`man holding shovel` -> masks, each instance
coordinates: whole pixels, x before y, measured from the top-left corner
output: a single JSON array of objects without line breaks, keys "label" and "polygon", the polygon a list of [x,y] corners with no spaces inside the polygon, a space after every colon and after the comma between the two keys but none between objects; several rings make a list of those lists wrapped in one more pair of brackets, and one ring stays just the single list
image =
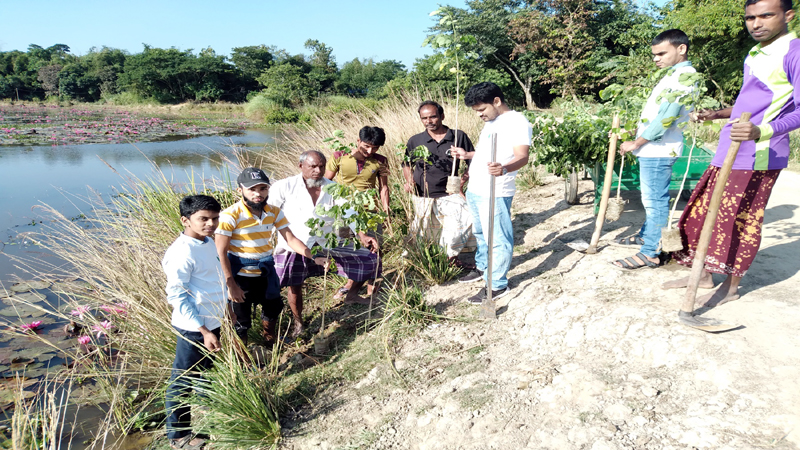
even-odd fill
[{"label": "man holding shovel", "polygon": [[[726,279],[714,292],[697,298],[696,305],[713,307],[739,298],[739,283],[754,259],[760,244],[764,212],[773,187],[781,170],[787,167],[789,156],[789,132],[800,127],[800,93],[794,89],[794,83],[800,83],[800,42],[794,33],[789,33],[788,24],[794,17],[791,0],[746,0],[744,21],[750,34],[758,44],[751,49],[744,63],[743,85],[733,107],[715,111],[703,111],[698,114],[698,120],[732,118],[721,131],[719,144],[715,157],[694,190],[678,224],[685,249],[672,254],[679,264],[691,266],[697,249],[697,244],[718,174],[732,142],[742,142],[726,185],[705,261],[705,270],[700,280],[700,287],[713,288],[712,273],[727,275]],[[665,289],[686,287],[689,281],[688,277],[663,284]],[[739,123],[738,119],[744,111],[752,113],[751,120]]]},{"label": "man holding shovel", "polygon": [[[468,152],[462,148],[454,148],[450,151],[461,159],[472,159],[469,171],[469,183],[466,195],[467,203],[473,218],[473,231],[478,243],[475,260],[477,268],[458,280],[463,283],[487,280],[488,252],[491,251],[492,265],[491,281],[492,301],[509,293],[507,274],[510,268],[513,251],[513,231],[510,213],[511,205],[515,191],[515,178],[518,170],[527,164],[532,135],[530,123],[521,113],[511,110],[505,102],[501,89],[495,83],[483,82],[471,87],[465,95],[465,104],[473,109],[485,123],[475,152]],[[481,304],[488,296],[486,286],[480,292],[469,299],[470,303]],[[495,206],[494,211],[490,210],[490,199],[487,195],[492,177],[494,177]],[[492,135],[496,136],[496,162],[491,161]],[[484,230],[490,230],[489,221],[494,221],[494,232],[491,240],[484,236]],[[488,248],[487,241],[492,241],[492,249]]]},{"label": "man holding shovel", "polygon": [[688,109],[677,101],[671,103],[662,97],[668,93],[680,91],[679,95],[689,94],[694,87],[681,84],[679,80],[682,74],[696,72],[688,58],[689,40],[683,30],[671,29],[661,33],[654,38],[651,44],[653,60],[659,69],[670,68],[653,90],[643,108],[635,140],[623,142],[620,147],[621,155],[632,152],[638,159],[640,173],[642,202],[647,217],[638,234],[618,240],[615,244],[625,246],[640,246],[639,252],[632,257],[616,260],[612,264],[631,270],[643,267],[658,268],[659,262],[661,231],[667,224],[669,212],[669,188],[672,172],[672,167],[683,148],[683,134],[677,124],[688,121]]},{"label": "man holding shovel", "polygon": [[[457,255],[466,247],[475,248],[475,241],[472,234],[472,217],[467,207],[465,198],[462,192],[463,184],[467,178],[465,173],[461,178],[461,189],[456,193],[449,193],[446,188],[448,179],[453,170],[454,159],[450,152],[453,147],[462,148],[468,153],[474,152],[473,144],[463,131],[451,129],[443,124],[444,108],[434,101],[425,101],[418,107],[418,114],[426,130],[409,138],[406,148],[406,160],[403,164],[404,188],[406,192],[411,193],[415,215],[412,225],[413,232],[424,234],[427,239],[438,238],[440,245],[444,247],[452,264],[463,267]],[[416,156],[414,150],[420,146],[426,147],[430,155],[427,159]],[[454,164],[460,165],[457,159]]]}]

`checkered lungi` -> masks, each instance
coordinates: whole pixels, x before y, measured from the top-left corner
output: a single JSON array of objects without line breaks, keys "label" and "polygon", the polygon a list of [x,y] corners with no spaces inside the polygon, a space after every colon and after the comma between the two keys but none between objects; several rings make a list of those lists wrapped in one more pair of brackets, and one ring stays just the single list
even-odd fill
[{"label": "checkered lungi", "polygon": [[[325,252],[334,260],[338,275],[358,282],[380,277],[381,271],[381,262],[378,255],[364,248],[355,250],[351,246],[334,248]],[[275,268],[282,287],[302,285],[307,278],[324,275],[324,268],[311,260],[294,252],[279,249],[274,253]],[[323,256],[323,252],[318,255]]]},{"label": "checkered lungi", "polygon": [[412,231],[420,234],[430,241],[438,241],[439,245],[445,248],[448,257],[455,257],[462,251],[471,251],[477,249],[477,242],[472,232],[472,223],[473,219],[464,197],[458,194],[454,194],[435,199],[431,198],[412,196],[415,215],[412,225]]}]

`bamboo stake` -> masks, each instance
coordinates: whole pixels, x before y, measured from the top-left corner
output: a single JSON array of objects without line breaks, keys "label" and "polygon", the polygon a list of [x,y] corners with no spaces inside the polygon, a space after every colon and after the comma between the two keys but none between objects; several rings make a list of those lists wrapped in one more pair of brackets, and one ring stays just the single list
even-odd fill
[{"label": "bamboo stake", "polygon": [[[610,136],[608,155],[602,195],[594,233],[586,253],[591,254],[597,253],[597,247],[605,218],[611,187],[618,136],[615,132]],[[612,132],[620,127],[620,120],[617,114],[612,121]]]},{"label": "bamboo stake", "polygon": [[[488,236],[487,269],[487,278],[486,297],[482,303],[481,310],[481,316],[485,319],[496,319],[496,312],[495,303],[492,297],[492,281],[493,259],[494,228],[495,216],[495,176],[490,174],[489,209]],[[493,133],[490,138],[491,140],[491,163],[496,162],[497,142],[497,134]]]}]

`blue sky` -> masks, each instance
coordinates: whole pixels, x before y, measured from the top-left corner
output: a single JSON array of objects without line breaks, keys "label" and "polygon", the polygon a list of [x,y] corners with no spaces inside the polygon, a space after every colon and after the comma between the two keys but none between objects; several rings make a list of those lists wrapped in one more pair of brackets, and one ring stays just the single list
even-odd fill
[{"label": "blue sky", "polygon": [[465,0],[283,0],[236,0],[230,1],[188,0],[140,0],[132,3],[115,0],[0,0],[2,23],[0,27],[0,51],[25,50],[31,42],[46,47],[57,43],[69,45],[73,54],[83,55],[92,47],[106,46],[124,49],[132,53],[141,52],[143,42],[155,47],[173,47],[198,50],[210,46],[219,54],[228,55],[233,47],[263,44],[283,48],[293,54],[308,53],[302,46],[307,39],[317,39],[332,47],[338,65],[356,58],[394,59],[400,61],[410,69],[415,59],[431,52],[429,48],[420,47],[428,29],[435,22],[428,14],[444,3],[464,8]]},{"label": "blue sky", "polygon": [[210,46],[219,54],[229,55],[232,47],[263,44],[286,49],[291,53],[308,53],[302,46],[307,39],[317,39],[332,47],[338,65],[355,58],[396,59],[410,67],[416,58],[431,52],[420,46],[434,20],[428,15],[442,3],[465,7],[465,1],[427,0],[299,0],[277,1],[273,0],[195,1],[141,0],[135,2],[83,0],[0,0],[2,23],[0,27],[0,51],[25,50],[31,42],[45,47],[58,43],[69,45],[74,54],[84,54],[93,46],[106,46],[124,49],[132,53],[141,52],[143,42],[156,47],[172,47],[198,50]]}]

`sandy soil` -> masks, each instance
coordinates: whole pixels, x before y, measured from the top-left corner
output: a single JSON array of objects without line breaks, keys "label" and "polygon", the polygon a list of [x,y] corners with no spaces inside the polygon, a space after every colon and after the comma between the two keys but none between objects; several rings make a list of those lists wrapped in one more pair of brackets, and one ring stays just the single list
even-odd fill
[{"label": "sandy soil", "polygon": [[[593,227],[591,181],[581,181],[581,204],[570,207],[563,202],[563,181],[550,177],[547,185],[516,196],[513,206],[517,245],[510,280],[514,292],[499,301],[499,320],[490,324],[479,320],[434,324],[402,344],[393,365],[403,378],[400,382],[387,362],[378,363],[360,382],[329,389],[294,417],[286,418],[284,449],[368,448],[373,449],[701,449],[799,448],[800,444],[800,358],[798,330],[800,321],[800,219],[798,215],[800,175],[785,171],[778,181],[766,213],[764,238],[759,256],[742,283],[742,299],[712,309],[706,315],[742,325],[738,330],[712,335],[676,323],[683,291],[661,291],[660,283],[689,273],[677,265],[626,272],[611,267],[607,262],[636,253],[630,249],[603,245],[613,238],[633,234],[645,218],[637,192],[625,193],[630,201],[621,220],[605,225],[598,255],[577,254],[563,243],[578,239],[590,240]],[[477,317],[479,311],[462,300],[479,288],[451,283],[430,289],[428,301],[447,315]]]}]

